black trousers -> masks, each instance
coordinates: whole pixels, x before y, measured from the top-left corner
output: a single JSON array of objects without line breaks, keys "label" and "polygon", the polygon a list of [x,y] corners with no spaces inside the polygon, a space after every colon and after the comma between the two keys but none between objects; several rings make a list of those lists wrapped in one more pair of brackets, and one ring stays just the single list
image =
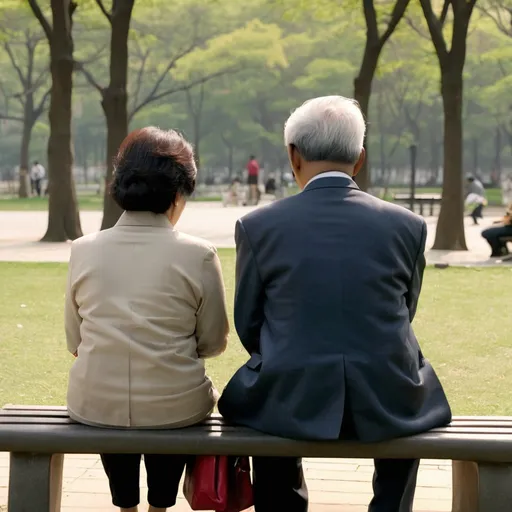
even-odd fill
[{"label": "black trousers", "polygon": [[483,217],[483,211],[484,205],[482,204],[480,204],[476,206],[470,215],[473,219],[473,220],[475,224],[479,223],[477,221],[478,218],[482,219]]},{"label": "black trousers", "polygon": [[508,254],[507,243],[507,238],[512,237],[512,225],[505,225],[501,224],[489,228],[482,231],[482,236],[486,239],[490,246],[492,250],[491,257],[496,257],[503,256]]},{"label": "black trousers", "polygon": [[[306,482],[304,477],[301,458],[255,457],[253,461],[253,477],[255,508],[255,512],[308,512],[308,494]],[[376,459],[373,483],[374,496],[368,508],[368,512],[412,512],[415,488],[419,464],[419,460],[409,459]]]},{"label": "black trousers", "polygon": [[[255,512],[308,512],[308,494],[307,487],[300,458],[253,458],[254,477],[254,487]],[[373,487],[374,495],[367,512],[412,512],[417,476],[419,465],[419,460],[411,459],[374,459],[375,470],[373,480]],[[345,402],[345,408],[342,425],[340,431],[340,439],[357,439],[357,434],[350,406],[348,395]]]},{"label": "black trousers", "polygon": [[[157,508],[168,508],[175,505],[180,481],[188,456],[168,455],[149,454],[144,456],[144,460],[147,474],[148,496],[148,503]],[[102,454],[101,459],[109,481],[113,504],[121,508],[131,508],[137,506],[140,501],[140,474],[141,454]]]}]

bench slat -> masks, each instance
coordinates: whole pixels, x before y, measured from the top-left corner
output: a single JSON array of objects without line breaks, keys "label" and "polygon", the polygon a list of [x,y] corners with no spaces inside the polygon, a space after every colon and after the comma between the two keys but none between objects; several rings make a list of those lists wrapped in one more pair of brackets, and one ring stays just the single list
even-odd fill
[{"label": "bench slat", "polygon": [[0,451],[48,453],[150,453],[244,455],[277,456],[293,456],[329,458],[415,458],[512,462],[512,433],[492,436],[485,433],[459,434],[429,433],[380,443],[366,444],[348,441],[319,442],[297,441],[270,436],[241,427],[225,430],[206,432],[202,426],[176,430],[125,430],[93,428],[76,424],[64,425],[2,425],[0,429]]}]

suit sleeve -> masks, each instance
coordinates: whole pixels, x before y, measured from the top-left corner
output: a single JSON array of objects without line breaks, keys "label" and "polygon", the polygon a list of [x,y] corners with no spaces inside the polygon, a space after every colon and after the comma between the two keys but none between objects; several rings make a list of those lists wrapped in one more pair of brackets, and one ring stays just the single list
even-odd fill
[{"label": "suit sleeve", "polygon": [[236,282],[234,315],[236,330],[245,349],[251,354],[260,352],[260,332],[264,317],[263,310],[264,288],[255,257],[246,231],[242,222],[239,220],[236,225],[235,233],[236,249]]},{"label": "suit sleeve", "polygon": [[65,300],[65,329],[67,348],[71,354],[75,355],[81,342],[80,326],[81,326],[82,319],[79,314],[79,309],[75,299],[75,292],[73,284],[73,262],[74,258],[72,249],[68,269],[67,286]]},{"label": "suit sleeve", "polygon": [[412,322],[415,316],[422,285],[424,271],[426,264],[425,254],[426,236],[427,234],[426,223],[422,220],[422,228],[419,246],[417,253],[413,270],[406,299],[407,306],[409,310],[410,321]]},{"label": "suit sleeve", "polygon": [[220,261],[216,252],[213,248],[208,254],[203,262],[202,277],[203,296],[197,312],[196,328],[197,346],[197,351],[200,358],[205,358],[214,357],[223,353],[226,348],[229,329],[226,307],[225,292]]}]

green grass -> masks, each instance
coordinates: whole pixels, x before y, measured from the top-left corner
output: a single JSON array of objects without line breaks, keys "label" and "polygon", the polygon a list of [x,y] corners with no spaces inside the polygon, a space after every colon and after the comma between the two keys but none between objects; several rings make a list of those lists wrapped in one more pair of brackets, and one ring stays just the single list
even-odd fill
[{"label": "green grass", "polygon": [[[512,415],[512,394],[510,390],[510,376],[512,372],[512,347],[510,340],[512,329],[512,316],[510,312],[512,269],[451,269],[441,270],[430,268],[426,271],[422,296],[415,324],[415,329],[425,354],[432,362],[442,380],[456,414],[469,414]],[[66,264],[0,263],[0,399],[0,403],[33,404],[64,404],[68,371],[73,359],[65,349],[63,326],[63,306],[66,272]],[[228,351],[221,357],[208,363],[209,373],[220,390],[246,357],[235,333],[231,332]],[[229,311],[232,312],[234,285],[234,250],[227,249],[220,251],[227,291]]]},{"label": "green grass", "polygon": [[[47,211],[48,207],[48,197],[31,197],[29,198],[5,197],[0,196],[0,211]],[[101,211],[103,208],[103,196],[94,194],[80,194],[78,197],[80,211]],[[223,199],[219,196],[214,196],[210,197],[200,196],[190,200],[195,202],[216,201],[220,201]]]}]

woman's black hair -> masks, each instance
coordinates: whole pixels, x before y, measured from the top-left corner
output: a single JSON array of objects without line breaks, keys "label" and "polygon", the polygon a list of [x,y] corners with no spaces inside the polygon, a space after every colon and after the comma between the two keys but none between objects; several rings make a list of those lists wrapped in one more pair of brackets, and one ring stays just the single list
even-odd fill
[{"label": "woman's black hair", "polygon": [[130,132],[121,145],[114,163],[115,168],[113,180],[110,187],[110,193],[115,201],[123,210],[134,211],[147,211],[159,214],[166,213],[175,202],[178,195],[188,197],[194,192],[197,173],[192,146],[177,132],[173,130],[166,131],[155,127],[148,127]]}]

